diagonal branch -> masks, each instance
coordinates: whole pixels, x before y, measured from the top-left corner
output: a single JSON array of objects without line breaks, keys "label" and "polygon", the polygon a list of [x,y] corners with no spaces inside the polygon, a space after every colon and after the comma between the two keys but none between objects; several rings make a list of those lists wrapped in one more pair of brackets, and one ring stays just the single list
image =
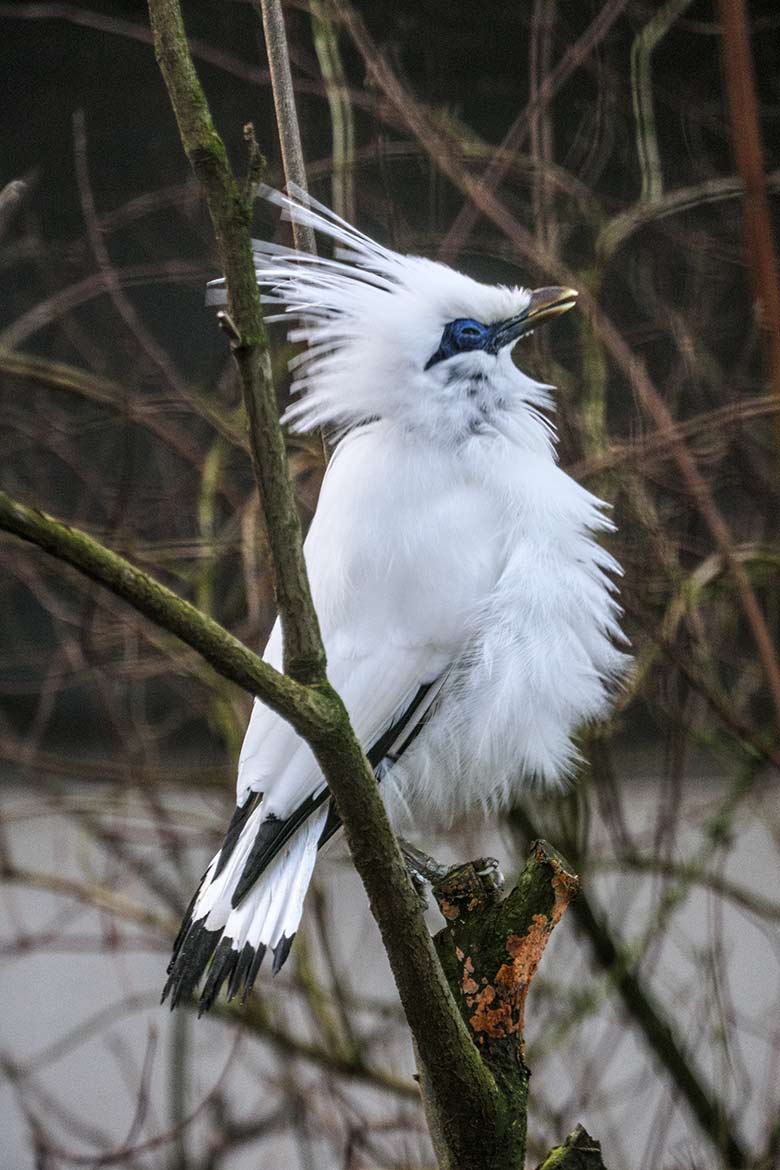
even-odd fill
[{"label": "diagonal branch", "polygon": [[307,690],[271,667],[213,620],[150,576],[82,531],[21,503],[0,491],[0,528],[32,543],[70,565],[127,602],[157,625],[176,635],[200,654],[223,676],[253,694],[259,695],[266,704],[291,723],[301,735],[310,735],[314,729],[321,731],[328,712],[316,692]]},{"label": "diagonal branch", "polygon": [[[408,877],[372,773],[336,695],[327,685],[306,688],[274,670],[214,621],[155,580],[84,533],[23,504],[0,491],[0,528],[33,543],[102,585],[200,653],[220,674],[262,700],[293,725],[312,747],[335,798],[344,824],[354,863],[364,883],[385,944],[407,1018],[417,1043],[422,1063],[438,1087],[438,1108],[453,1121],[449,1138],[463,1155],[462,1168],[477,1167],[495,1117],[496,1093],[493,1078],[482,1063],[454,1003],[422,915],[419,900]],[[475,1158],[467,1158],[470,1146]]]}]

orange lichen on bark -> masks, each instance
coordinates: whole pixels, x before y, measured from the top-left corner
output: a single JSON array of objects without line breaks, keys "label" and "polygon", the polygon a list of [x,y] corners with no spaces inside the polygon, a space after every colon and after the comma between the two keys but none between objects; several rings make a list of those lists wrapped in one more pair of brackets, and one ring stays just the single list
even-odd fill
[{"label": "orange lichen on bark", "polygon": [[469,1021],[472,1030],[479,1042],[483,1042],[484,1037],[497,1038],[510,1035],[517,1031],[516,1023],[513,1018],[512,1005],[508,1000],[502,997],[494,985],[489,984],[470,999],[469,1006],[475,1009]]},{"label": "orange lichen on bark", "polygon": [[[460,970],[460,984],[471,1030],[476,1042],[481,1045],[493,1040],[514,1036],[522,1040],[525,1004],[531,982],[536,973],[550,934],[579,888],[579,880],[545,843],[539,842],[534,847],[535,860],[545,867],[545,879],[553,892],[552,904],[546,913],[534,913],[524,934],[510,934],[504,945],[506,958],[493,976],[483,974],[484,962],[479,943],[469,944],[468,949],[477,946],[471,954],[466,954],[462,946],[454,946]],[[440,899],[439,904],[446,917],[459,918],[458,909],[449,899]],[[468,911],[473,908],[462,899],[460,906]],[[457,874],[458,881],[462,882],[467,868]],[[451,882],[450,896],[457,883]],[[456,912],[450,915],[446,912],[450,909]]]},{"label": "orange lichen on bark", "polygon": [[466,957],[463,966],[462,988],[465,996],[473,996],[478,990],[478,984],[472,977],[474,969],[473,961],[470,957]]},{"label": "orange lichen on bark", "polygon": [[556,859],[548,857],[547,862],[553,870],[553,876],[551,882],[554,895],[554,903],[551,914],[550,931],[557,924],[569,903],[578,892],[580,888],[580,883],[578,877],[565,869]]},{"label": "orange lichen on bark", "polygon": [[530,983],[537,969],[554,921],[541,914],[536,914],[525,936],[511,935],[507,941],[506,948],[511,960],[500,967],[492,984],[488,983],[481,991],[476,992],[476,984],[471,977],[472,963],[468,978],[469,988],[464,977],[463,988],[468,1007],[474,1009],[469,1022],[474,1034],[483,1033],[493,1038],[522,1033],[525,1001]]}]

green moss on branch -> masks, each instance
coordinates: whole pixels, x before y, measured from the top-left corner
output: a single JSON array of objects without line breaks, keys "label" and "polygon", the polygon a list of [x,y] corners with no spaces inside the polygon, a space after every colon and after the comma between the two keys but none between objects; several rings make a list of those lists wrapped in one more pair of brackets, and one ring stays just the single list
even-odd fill
[{"label": "green moss on branch", "polygon": [[536,1170],[607,1170],[602,1160],[600,1144],[588,1134],[582,1125],[578,1124],[565,1140],[563,1144],[552,1149],[542,1163],[538,1166]]},{"label": "green moss on branch", "polygon": [[[455,868],[433,890],[448,925],[434,939],[441,962],[463,1017],[481,1057],[490,1070],[498,1089],[499,1103],[495,1136],[497,1161],[503,1170],[523,1170],[525,1159],[529,1073],[524,1061],[524,1012],[528,991],[551,933],[579,887],[579,881],[564,859],[549,844],[538,840],[531,846],[531,855],[512,892],[501,901],[493,868],[477,862]],[[432,1129],[440,1123],[433,1118]]]}]

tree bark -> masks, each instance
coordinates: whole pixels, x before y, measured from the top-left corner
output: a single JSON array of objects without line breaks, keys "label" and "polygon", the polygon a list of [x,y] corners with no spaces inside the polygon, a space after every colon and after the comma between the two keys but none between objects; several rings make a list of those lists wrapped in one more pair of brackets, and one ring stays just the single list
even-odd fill
[{"label": "tree bark", "polygon": [[600,1144],[588,1134],[582,1125],[578,1124],[561,1145],[552,1149],[536,1170],[607,1170],[602,1160]]}]

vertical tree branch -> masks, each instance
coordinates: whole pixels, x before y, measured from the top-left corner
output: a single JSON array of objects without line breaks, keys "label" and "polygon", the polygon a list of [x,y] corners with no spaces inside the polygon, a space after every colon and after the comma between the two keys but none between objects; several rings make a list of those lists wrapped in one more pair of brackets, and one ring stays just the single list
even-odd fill
[{"label": "vertical tree branch", "polygon": [[[601,918],[594,910],[586,896],[582,895],[573,903],[572,912],[575,923],[589,942],[595,959],[612,980],[629,1016],[640,1028],[647,1043],[685,1100],[704,1132],[723,1154],[729,1167],[739,1170],[750,1165],[750,1160],[722,1105],[703,1082],[689,1057],[683,1051],[662,1007],[655,999],[634,968],[633,956],[618,946]],[[531,818],[519,805],[511,812],[511,819],[526,839],[535,837],[537,830]]]},{"label": "vertical tree branch", "polygon": [[462,1170],[484,1170],[486,1142],[495,1141],[498,1098],[495,1082],[481,1059],[456,1008],[392,831],[371,769],[353,733],[342,704],[326,682],[321,638],[306,579],[298,519],[293,504],[270,376],[270,367],[248,230],[251,195],[239,191],[193,66],[177,0],[149,0],[156,50],[188,157],[205,190],[228,291],[227,322],[253,431],[251,438],[260,493],[266,510],[271,552],[275,563],[283,628],[292,634],[285,658],[296,679],[326,705],[328,716],[306,736],[330,788],[343,821],[351,855],[364,884],[385,945],[404,1009],[434,1092],[439,1111],[446,1120],[453,1165]]},{"label": "vertical tree branch", "polygon": [[[744,187],[744,220],[745,248],[758,309],[758,322],[764,339],[767,377],[772,392],[780,398],[780,282],[769,209],[755,78],[746,5],[744,0],[718,0],[722,29],[722,54],[731,124],[733,150]],[[775,434],[780,452],[780,419],[775,424]]]}]

